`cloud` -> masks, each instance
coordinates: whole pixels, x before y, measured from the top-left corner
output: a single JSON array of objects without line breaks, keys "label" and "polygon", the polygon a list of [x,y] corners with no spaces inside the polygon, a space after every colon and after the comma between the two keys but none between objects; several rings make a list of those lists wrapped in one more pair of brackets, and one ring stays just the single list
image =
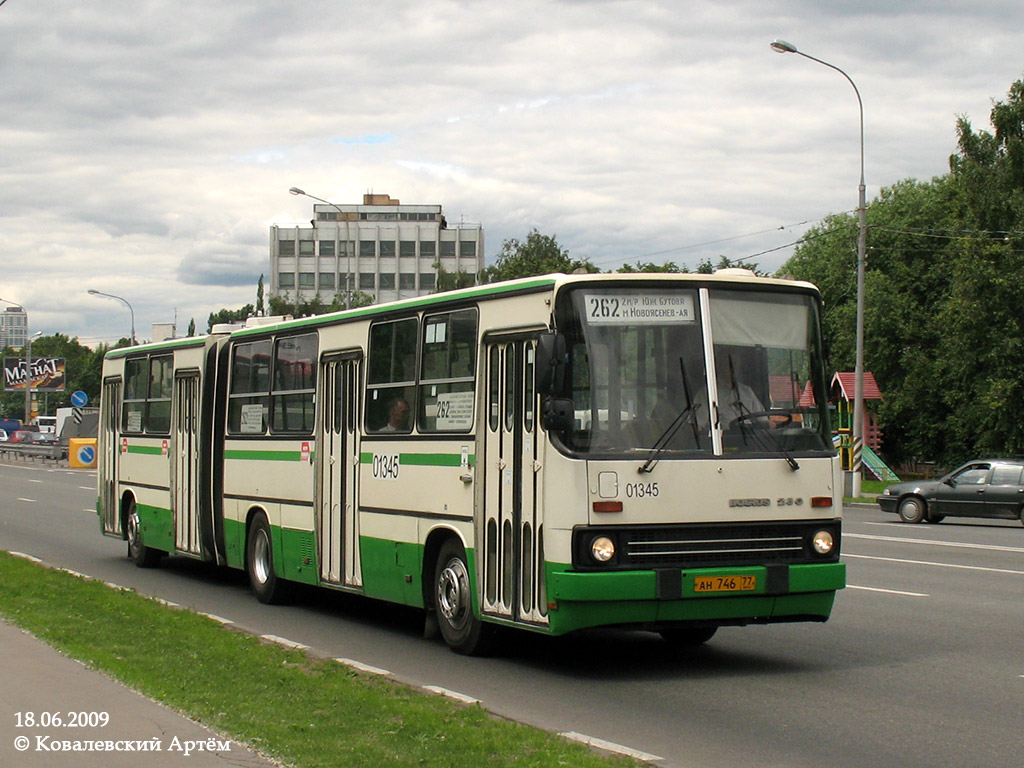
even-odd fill
[{"label": "cloud", "polygon": [[[354,1],[276,5],[226,0],[109,0],[101,5],[37,0],[0,9],[0,94],[6,109],[0,132],[0,296],[25,303],[34,327],[97,339],[124,336],[123,307],[84,294],[86,286],[126,296],[134,305],[139,330],[175,317],[197,317],[253,301],[256,278],[269,267],[269,226],[309,221],[312,203],[286,194],[291,185],[336,202],[356,202],[371,188],[410,203],[441,203],[449,220],[482,222],[491,258],[506,237],[524,237],[531,227],[556,235],[563,246],[604,266],[662,253],[693,268],[703,258],[757,254],[795,240],[796,224],[855,207],[859,166],[858,107],[851,88],[837,73],[801,57],[774,54],[767,43],[779,36],[849,72],[864,97],[868,195],[907,176],[926,179],[945,172],[958,113],[985,127],[991,106],[1019,76],[1024,8],[1009,2],[862,3],[724,0],[568,0],[389,2],[386,13]],[[791,251],[781,249],[760,259],[765,268],[777,268]]]}]

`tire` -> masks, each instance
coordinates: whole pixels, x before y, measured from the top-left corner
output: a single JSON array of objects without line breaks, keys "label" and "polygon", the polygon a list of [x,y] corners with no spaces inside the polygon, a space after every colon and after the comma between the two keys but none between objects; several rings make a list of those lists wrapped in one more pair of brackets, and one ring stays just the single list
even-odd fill
[{"label": "tire", "polygon": [[452,650],[464,655],[483,655],[493,646],[494,627],[483,622],[474,614],[472,588],[464,548],[457,540],[449,539],[441,547],[434,574],[434,606],[441,635]]},{"label": "tire", "polygon": [[898,513],[901,519],[907,523],[919,523],[926,518],[927,510],[925,503],[920,497],[908,497],[900,501],[898,509]]},{"label": "tire", "polygon": [[248,529],[246,541],[246,567],[251,587],[257,599],[263,604],[280,604],[287,599],[287,584],[277,576],[274,568],[273,547],[273,540],[270,527],[264,514],[260,513],[253,517]]},{"label": "tire", "polygon": [[664,640],[674,646],[682,648],[693,648],[698,647],[706,643],[716,634],[718,627],[681,627],[663,628],[658,632]]},{"label": "tire", "polygon": [[125,529],[127,541],[127,556],[138,568],[151,568],[157,566],[163,554],[161,551],[145,546],[142,528],[135,501],[131,500],[129,504],[125,520]]}]

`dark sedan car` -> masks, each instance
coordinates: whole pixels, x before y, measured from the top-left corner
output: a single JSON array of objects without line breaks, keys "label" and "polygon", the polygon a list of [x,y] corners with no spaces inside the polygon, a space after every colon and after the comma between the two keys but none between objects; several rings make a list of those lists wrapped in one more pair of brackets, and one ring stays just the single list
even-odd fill
[{"label": "dark sedan car", "polygon": [[998,518],[1024,521],[1022,514],[1024,507],[1024,459],[987,459],[969,462],[938,480],[903,482],[889,486],[877,500],[882,512],[896,512],[904,522],[915,523],[924,521],[937,523],[947,516]]}]

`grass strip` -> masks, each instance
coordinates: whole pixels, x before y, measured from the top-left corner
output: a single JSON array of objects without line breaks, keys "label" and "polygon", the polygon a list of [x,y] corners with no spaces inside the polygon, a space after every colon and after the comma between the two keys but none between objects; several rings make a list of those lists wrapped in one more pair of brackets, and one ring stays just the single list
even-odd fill
[{"label": "grass strip", "polygon": [[628,758],[601,755],[550,733],[492,716],[478,705],[466,706],[381,677],[362,674],[338,663],[265,642],[189,611],[171,608],[131,591],[120,590],[0,552],[0,615],[59,650],[227,736],[250,745],[266,755],[297,768],[454,766],[607,768],[642,765]]}]

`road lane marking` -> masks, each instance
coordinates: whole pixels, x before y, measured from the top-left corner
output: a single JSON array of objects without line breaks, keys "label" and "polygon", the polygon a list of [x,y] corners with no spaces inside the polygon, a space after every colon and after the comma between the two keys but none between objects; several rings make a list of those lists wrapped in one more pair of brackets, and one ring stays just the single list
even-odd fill
[{"label": "road lane marking", "polygon": [[28,498],[18,497],[17,500],[22,502],[31,503],[37,503],[37,500]]},{"label": "road lane marking", "polygon": [[575,732],[562,732],[559,735],[565,738],[585,744],[592,747],[622,755],[626,755],[645,762],[653,762],[665,760],[664,758],[638,750]]},{"label": "road lane marking", "polygon": [[1024,553],[1024,548],[993,545],[988,545],[952,542],[922,539],[916,539],[900,537],[891,537],[862,534],[844,533],[843,538],[850,538],[889,542],[921,544],[945,547],[1016,553]]},{"label": "road lane marking", "polygon": [[846,553],[843,556],[844,559],[855,558],[909,564],[915,564],[966,570],[971,570],[1014,575],[1019,575],[1024,576],[1024,571],[977,566],[973,566],[906,559],[881,557],[862,555],[854,555]]},{"label": "road lane marking", "polygon": [[884,593],[904,596],[919,597],[930,597],[930,594],[887,589],[853,585],[848,584],[845,588],[850,589]]}]

